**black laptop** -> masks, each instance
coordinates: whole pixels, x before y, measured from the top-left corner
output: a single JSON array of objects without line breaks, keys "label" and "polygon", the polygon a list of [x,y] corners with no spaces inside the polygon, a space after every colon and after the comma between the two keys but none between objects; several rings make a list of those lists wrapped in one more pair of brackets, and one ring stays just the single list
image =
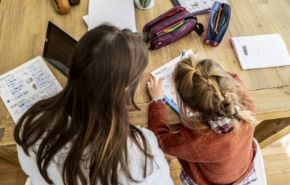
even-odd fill
[{"label": "black laptop", "polygon": [[77,41],[58,27],[54,24],[52,22],[48,22],[45,44],[43,53],[43,57],[66,76],[68,76],[69,72],[71,57],[74,49],[77,43]]}]

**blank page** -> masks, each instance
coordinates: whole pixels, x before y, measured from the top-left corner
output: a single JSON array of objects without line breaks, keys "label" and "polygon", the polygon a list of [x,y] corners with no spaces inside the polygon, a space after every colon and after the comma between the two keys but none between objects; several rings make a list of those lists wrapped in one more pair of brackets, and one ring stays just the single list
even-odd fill
[{"label": "blank page", "polygon": [[134,1],[132,0],[90,0],[89,3],[88,25],[88,30],[90,30],[95,27],[101,24],[105,23],[109,23],[121,29],[127,28],[130,29],[135,32],[136,30],[135,14],[134,5]]}]

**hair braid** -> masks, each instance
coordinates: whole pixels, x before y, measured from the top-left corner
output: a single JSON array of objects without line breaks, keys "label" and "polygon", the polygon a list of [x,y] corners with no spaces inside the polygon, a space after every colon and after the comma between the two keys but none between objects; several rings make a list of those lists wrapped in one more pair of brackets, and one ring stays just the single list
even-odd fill
[{"label": "hair braid", "polygon": [[[196,110],[202,114],[205,115],[211,119],[214,119],[220,117],[226,117],[235,118],[238,120],[243,120],[248,123],[252,125],[256,123],[256,119],[252,116],[250,111],[245,111],[243,106],[240,101],[241,91],[240,87],[235,80],[231,79],[227,73],[215,62],[209,59],[200,60],[196,60],[196,58],[190,59],[190,58],[179,63],[175,71],[175,80],[176,88],[179,94],[182,101],[180,101],[181,111],[181,115],[182,113],[186,114],[186,107]],[[195,124],[194,121],[190,124]],[[236,124],[237,128],[240,125]],[[189,122],[185,124],[190,125]],[[192,128],[192,125],[189,127]]]}]

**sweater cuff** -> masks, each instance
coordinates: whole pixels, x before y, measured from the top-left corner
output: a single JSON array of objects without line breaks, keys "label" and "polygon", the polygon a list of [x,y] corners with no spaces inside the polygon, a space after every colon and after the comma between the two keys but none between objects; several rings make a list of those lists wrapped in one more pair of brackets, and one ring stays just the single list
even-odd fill
[{"label": "sweater cuff", "polygon": [[148,115],[148,125],[149,129],[153,130],[153,132],[156,132],[156,128],[158,131],[159,127],[166,126],[167,126],[166,106],[166,104],[165,103],[161,103],[153,102],[149,104]]},{"label": "sweater cuff", "polygon": [[166,107],[166,104],[164,100],[164,99],[161,101],[152,101],[149,105],[149,113],[151,111],[160,110],[164,109],[165,111]]}]

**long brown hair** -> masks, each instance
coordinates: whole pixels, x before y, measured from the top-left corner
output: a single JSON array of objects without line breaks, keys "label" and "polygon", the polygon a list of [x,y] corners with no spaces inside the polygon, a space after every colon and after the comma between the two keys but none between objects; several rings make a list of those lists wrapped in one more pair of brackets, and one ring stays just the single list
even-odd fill
[{"label": "long brown hair", "polygon": [[[249,124],[254,125],[256,122],[255,118],[251,115],[251,112],[247,111],[244,104],[245,90],[242,86],[230,77],[230,75],[225,72],[219,64],[210,59],[199,59],[195,56],[184,59],[182,62],[180,62],[175,70],[175,82],[177,91],[180,96],[181,117],[183,120],[185,125],[190,128],[201,128],[206,126],[197,118],[188,119],[187,116],[186,107],[187,107],[204,115],[208,118],[214,120],[219,117],[233,117],[244,121]],[[234,125],[238,129],[238,121],[237,120]],[[237,107],[241,107],[241,111],[237,111]]]},{"label": "long brown hair", "polygon": [[[88,184],[95,185],[98,181],[105,185],[110,184],[114,185],[118,183],[118,165],[120,165],[129,178],[133,180],[128,169],[127,148],[127,141],[128,137],[133,140],[144,154],[145,159],[144,170],[144,178],[146,174],[147,157],[152,158],[148,151],[145,138],[141,131],[133,125],[129,124],[127,107],[130,102],[136,106],[134,99],[134,94],[144,70],[148,62],[147,50],[143,42],[142,36],[127,30],[120,30],[112,26],[106,25],[102,25],[88,32],[81,38],[76,47],[72,57],[72,62],[67,84],[63,91],[53,97],[40,101],[32,106],[20,119],[15,129],[14,134],[15,139],[18,144],[23,147],[25,153],[29,156],[29,149],[39,140],[41,140],[36,156],[39,170],[41,174],[47,182],[51,184],[52,182],[47,173],[47,168],[52,159],[67,143],[71,143],[71,147],[67,155],[63,165],[63,175],[64,183],[68,185],[76,185],[79,179],[82,185]],[[89,150],[90,156],[88,160],[89,164],[89,182],[87,182],[81,162],[85,150]]]}]

